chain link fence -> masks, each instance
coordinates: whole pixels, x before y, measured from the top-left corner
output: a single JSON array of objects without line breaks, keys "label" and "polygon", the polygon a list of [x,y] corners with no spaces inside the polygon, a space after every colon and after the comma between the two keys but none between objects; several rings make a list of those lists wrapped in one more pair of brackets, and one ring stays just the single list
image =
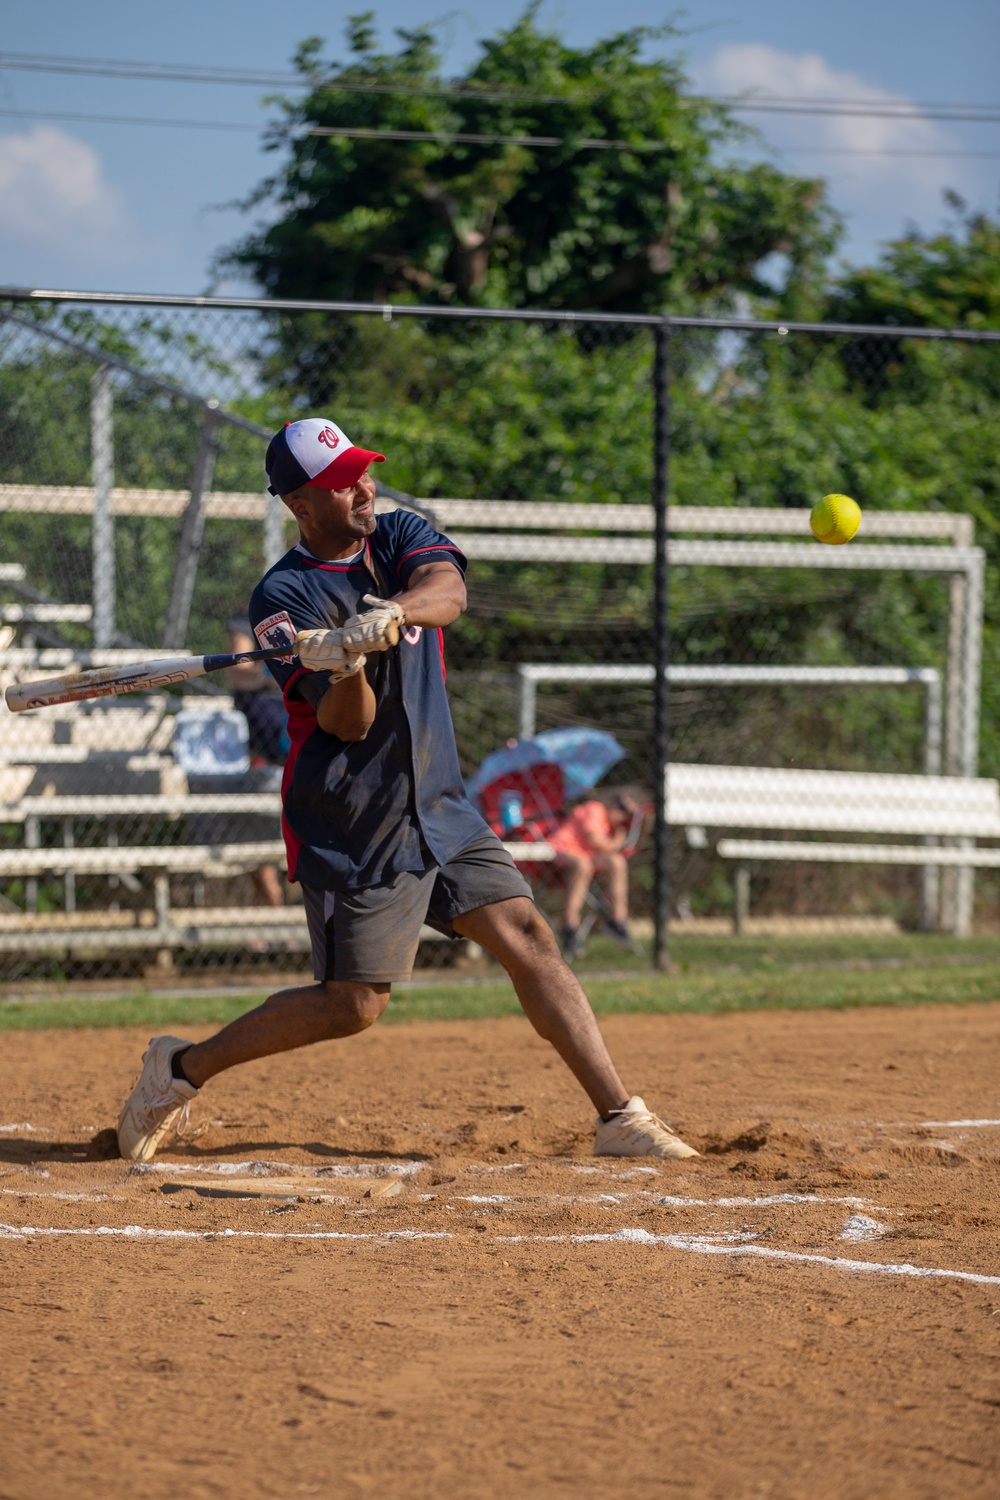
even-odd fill
[{"label": "chain link fence", "polygon": [[[331,414],[357,442],[385,451],[379,506],[415,505],[470,555],[470,610],[447,633],[448,683],[463,769],[471,783],[489,754],[547,731],[574,729],[613,735],[618,757],[591,791],[572,778],[493,785],[485,800],[557,926],[564,911],[566,870],[547,841],[574,803],[626,794],[653,813],[628,828],[632,950],[621,955],[606,934],[607,901],[588,907],[588,962],[662,962],[667,935],[766,931],[943,929],[962,933],[997,922],[998,883],[996,548],[997,437],[984,418],[1000,397],[1000,355],[994,338],[709,320],[480,314],[464,311],[7,294],[0,304],[0,672],[5,683],[108,662],[226,650],[258,576],[294,540],[283,507],[265,494],[262,455],[269,432],[300,415]],[[264,677],[242,672],[172,691],[0,717],[0,980],[23,981],[294,973],[309,968],[302,899],[284,879],[277,811],[282,745],[254,731]],[[853,493],[865,514],[851,548],[819,547],[808,533],[808,509],[828,491]],[[476,956],[427,935],[422,964],[475,964]]]}]

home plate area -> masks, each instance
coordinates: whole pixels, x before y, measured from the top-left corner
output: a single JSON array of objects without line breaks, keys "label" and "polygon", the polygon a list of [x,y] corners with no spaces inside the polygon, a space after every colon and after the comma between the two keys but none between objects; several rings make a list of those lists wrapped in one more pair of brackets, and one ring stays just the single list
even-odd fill
[{"label": "home plate area", "polygon": [[995,1495],[998,1483],[1000,1097],[995,1065],[1000,1006],[703,1017],[611,1017],[604,1025],[624,1075],[704,1153],[688,1164],[593,1158],[589,1111],[561,1066],[520,1020],[383,1026],[351,1041],[274,1058],[218,1078],[194,1104],[191,1134],[145,1165],[117,1160],[108,1128],[147,1038],[133,1031],[11,1032],[5,1040],[0,1148],[0,1350],[4,1358],[5,1498],[38,1495],[37,1432],[46,1430],[46,1494],[241,1495],[495,1495],[894,1496]]}]

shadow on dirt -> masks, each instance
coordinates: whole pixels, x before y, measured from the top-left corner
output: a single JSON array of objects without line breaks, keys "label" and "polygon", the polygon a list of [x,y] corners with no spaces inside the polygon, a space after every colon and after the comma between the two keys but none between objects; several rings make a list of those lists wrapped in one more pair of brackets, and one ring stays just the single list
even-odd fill
[{"label": "shadow on dirt", "polygon": [[[380,1149],[352,1150],[319,1142],[252,1140],[208,1147],[178,1142],[166,1146],[159,1155],[171,1159],[208,1160],[231,1157],[239,1158],[295,1150],[303,1151],[315,1156],[344,1160],[398,1161],[433,1160],[432,1156],[425,1152]],[[44,1141],[21,1138],[0,1140],[0,1163],[28,1166],[44,1162],[83,1162],[118,1159],[120,1155],[114,1128],[104,1128],[85,1141]]]},{"label": "shadow on dirt", "polygon": [[87,1141],[42,1141],[18,1138],[0,1141],[0,1161],[18,1165],[34,1165],[40,1162],[78,1162],[115,1159],[119,1157],[116,1130],[109,1128],[99,1131]]}]

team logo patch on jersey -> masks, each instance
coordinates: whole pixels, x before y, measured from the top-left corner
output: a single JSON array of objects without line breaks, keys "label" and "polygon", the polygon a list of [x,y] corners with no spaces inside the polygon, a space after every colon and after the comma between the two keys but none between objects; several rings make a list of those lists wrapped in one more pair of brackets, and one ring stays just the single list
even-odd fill
[{"label": "team logo patch on jersey", "polygon": [[[255,626],[255,635],[262,650],[286,645],[292,646],[297,632],[287,612],[282,611],[268,617]],[[291,654],[279,659],[286,662],[291,660]]]}]

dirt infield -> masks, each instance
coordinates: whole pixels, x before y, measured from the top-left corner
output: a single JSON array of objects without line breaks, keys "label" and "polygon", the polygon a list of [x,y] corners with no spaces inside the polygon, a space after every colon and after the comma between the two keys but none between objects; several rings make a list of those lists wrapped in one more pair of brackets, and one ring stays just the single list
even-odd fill
[{"label": "dirt infield", "polygon": [[563,1068],[520,1020],[404,1025],[257,1064],[214,1081],[193,1107],[197,1136],[139,1170],[107,1156],[106,1128],[135,1073],[145,1033],[99,1031],[11,1033],[2,1040],[0,1104],[0,1500],[289,1496],[494,1497],[838,1497],[994,1497],[1000,1490],[1000,1099],[1000,1005],[884,1011],[610,1018],[604,1025],[626,1079],[707,1153],[694,1163],[650,1165],[592,1159],[589,1110]]}]

